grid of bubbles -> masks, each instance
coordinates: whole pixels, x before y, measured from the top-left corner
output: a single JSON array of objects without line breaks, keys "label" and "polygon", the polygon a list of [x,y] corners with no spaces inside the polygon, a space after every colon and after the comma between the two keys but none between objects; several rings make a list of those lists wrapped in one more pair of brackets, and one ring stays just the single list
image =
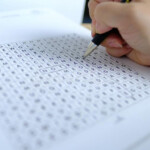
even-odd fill
[{"label": "grid of bubbles", "polygon": [[92,55],[84,60],[82,57],[90,40],[74,34],[69,35],[57,38],[50,38],[32,41],[0,45],[0,110],[0,126],[3,130],[16,150],[38,150],[53,146],[53,144],[76,134],[82,130],[88,129],[91,126],[113,115],[129,106],[137,103],[150,95],[150,78],[145,77],[133,68],[108,55],[103,48],[94,52]]}]

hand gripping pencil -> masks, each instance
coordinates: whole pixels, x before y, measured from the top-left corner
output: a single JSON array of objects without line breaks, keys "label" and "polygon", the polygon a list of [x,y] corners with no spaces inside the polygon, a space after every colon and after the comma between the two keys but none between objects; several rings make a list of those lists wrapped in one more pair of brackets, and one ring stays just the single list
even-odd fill
[{"label": "hand gripping pencil", "polygon": [[[103,34],[96,34],[89,45],[86,52],[85,53],[83,57],[84,58],[85,58],[89,55],[103,42],[111,33],[112,32],[113,32],[117,29],[112,29],[112,30]],[[131,1],[132,0],[121,0],[122,3],[127,3]]]}]

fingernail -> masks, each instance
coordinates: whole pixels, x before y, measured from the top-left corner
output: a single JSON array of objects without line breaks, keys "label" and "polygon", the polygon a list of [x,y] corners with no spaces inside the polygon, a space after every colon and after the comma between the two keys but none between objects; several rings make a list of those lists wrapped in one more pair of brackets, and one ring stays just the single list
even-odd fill
[{"label": "fingernail", "polygon": [[122,44],[121,44],[117,42],[112,41],[108,43],[108,46],[111,47],[118,48],[122,48],[123,47]]}]

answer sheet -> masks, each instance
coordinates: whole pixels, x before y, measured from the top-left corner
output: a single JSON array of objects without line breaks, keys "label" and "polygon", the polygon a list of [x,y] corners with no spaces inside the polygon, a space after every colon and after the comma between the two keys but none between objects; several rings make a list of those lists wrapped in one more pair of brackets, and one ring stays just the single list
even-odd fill
[{"label": "answer sheet", "polygon": [[82,58],[91,39],[90,38],[75,32],[59,36],[43,38],[35,40],[18,41],[8,43],[0,44],[0,124],[0,129],[3,133],[12,150],[45,150],[52,149],[61,143],[85,131],[98,124],[100,124],[109,118],[147,99],[150,99],[150,71],[148,67],[139,66],[125,58],[120,59],[109,56],[101,46],[85,59]]}]

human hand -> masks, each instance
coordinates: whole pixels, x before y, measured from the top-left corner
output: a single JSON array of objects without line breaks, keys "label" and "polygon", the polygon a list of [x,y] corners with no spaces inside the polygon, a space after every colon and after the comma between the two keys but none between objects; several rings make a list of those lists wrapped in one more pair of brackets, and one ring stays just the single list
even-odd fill
[{"label": "human hand", "polygon": [[148,0],[133,0],[131,3],[127,4],[117,3],[121,0],[90,0],[89,3],[89,8],[90,16],[92,20],[92,36],[94,36],[96,32],[97,33],[101,34],[109,31],[113,28],[117,28],[119,32],[117,33],[112,33],[102,44],[106,49],[109,54],[116,57],[126,56],[132,60],[140,64],[150,66],[150,1]]}]

